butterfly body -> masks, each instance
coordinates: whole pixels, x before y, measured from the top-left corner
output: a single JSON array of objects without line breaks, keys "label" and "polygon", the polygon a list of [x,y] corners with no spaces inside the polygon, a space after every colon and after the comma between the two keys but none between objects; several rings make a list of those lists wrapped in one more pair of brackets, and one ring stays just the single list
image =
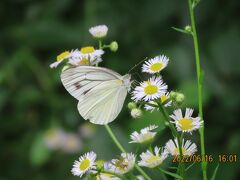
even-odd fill
[{"label": "butterfly body", "polygon": [[89,66],[77,66],[67,69],[61,73],[61,78],[62,82],[67,91],[74,97],[78,100],[78,110],[80,114],[85,120],[89,120],[95,124],[106,124],[113,121],[117,117],[121,110],[123,106],[127,93],[130,89],[131,83],[129,73],[123,76],[109,69],[105,68]]}]

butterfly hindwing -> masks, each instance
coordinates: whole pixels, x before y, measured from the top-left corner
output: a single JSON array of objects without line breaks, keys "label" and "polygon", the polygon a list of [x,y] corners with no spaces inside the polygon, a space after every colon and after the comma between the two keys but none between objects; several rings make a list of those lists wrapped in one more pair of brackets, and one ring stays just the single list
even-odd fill
[{"label": "butterfly hindwing", "polygon": [[119,80],[113,80],[105,82],[99,87],[94,88],[79,100],[78,107],[79,112],[82,116],[85,119],[89,119],[92,123],[99,124],[105,124],[110,122],[114,120],[120,112],[122,108],[127,92],[126,88],[122,86],[119,86]]}]

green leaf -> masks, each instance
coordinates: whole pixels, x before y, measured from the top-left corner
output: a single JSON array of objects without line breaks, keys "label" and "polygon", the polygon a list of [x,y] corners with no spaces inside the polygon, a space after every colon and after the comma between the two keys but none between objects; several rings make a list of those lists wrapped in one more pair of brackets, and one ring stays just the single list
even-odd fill
[{"label": "green leaf", "polygon": [[34,142],[32,144],[30,151],[30,161],[33,165],[38,166],[42,165],[43,164],[48,160],[50,156],[50,152],[48,148],[46,146],[44,142],[43,136],[42,134],[38,134],[35,138]]},{"label": "green leaf", "polygon": [[219,164],[218,164],[215,169],[213,174],[211,178],[211,180],[215,180],[216,176],[219,166]]},{"label": "green leaf", "polygon": [[168,175],[178,179],[184,179],[182,177],[175,173],[170,172],[162,169],[160,168],[159,168],[161,172],[162,172]]},{"label": "green leaf", "polygon": [[184,33],[187,34],[191,34],[191,33],[183,29],[174,27],[170,27],[173,29],[178,32]]}]

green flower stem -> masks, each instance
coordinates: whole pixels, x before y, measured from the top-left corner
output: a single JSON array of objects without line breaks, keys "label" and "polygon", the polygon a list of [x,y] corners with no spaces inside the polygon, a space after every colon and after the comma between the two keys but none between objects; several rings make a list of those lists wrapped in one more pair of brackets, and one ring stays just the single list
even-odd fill
[{"label": "green flower stem", "polygon": [[[200,58],[199,53],[198,40],[196,28],[195,21],[194,12],[194,8],[192,5],[192,1],[190,0],[188,0],[188,4],[191,21],[192,34],[194,46],[195,54],[196,65],[197,75],[198,94],[198,103],[199,115],[202,121],[203,119],[203,114],[202,97],[202,80],[201,73]],[[204,124],[199,130],[200,135],[201,149],[201,155],[203,156],[205,155],[205,151],[204,134]],[[203,179],[206,180],[207,180],[207,162],[202,162]]]},{"label": "green flower stem", "polygon": [[[186,171],[185,168],[185,164],[183,163],[179,163],[178,168],[178,172],[183,175],[182,176],[184,179],[184,172]],[[183,147],[182,146],[183,138],[184,134],[183,131],[180,135],[178,143],[179,144],[181,145],[179,147]],[[183,154],[182,156],[180,152],[180,156],[183,157]],[[181,152],[182,150],[182,148],[181,148]],[[180,140],[180,144],[179,142]]]},{"label": "green flower stem", "polygon": [[110,45],[104,45],[103,44],[102,49],[109,48],[110,48]]},{"label": "green flower stem", "polygon": [[141,169],[143,168],[141,168],[136,164],[135,163],[135,167],[147,180],[151,180],[151,178]]},{"label": "green flower stem", "polygon": [[160,167],[157,168],[159,169],[161,173],[166,174],[172,177],[174,177],[174,178],[179,180],[180,178],[182,180],[183,178],[177,174],[170,172],[165,170]]},{"label": "green flower stem", "polygon": [[[180,159],[183,157],[182,146],[182,136],[180,137],[172,123],[170,122],[170,118],[168,113],[163,105],[159,102],[157,102],[159,107],[159,109],[163,115],[166,121],[169,125],[169,127],[174,137],[178,138],[177,139],[180,157]],[[184,177],[185,167],[184,163],[180,160],[179,164],[178,168],[179,167],[177,171],[182,177]]]},{"label": "green flower stem", "polygon": [[98,40],[99,44],[99,49],[103,49],[102,42],[99,38],[99,42]]},{"label": "green flower stem", "polygon": [[[110,136],[114,142],[121,152],[125,153],[126,151],[120,143],[114,134],[109,126],[110,125],[105,125],[105,127]],[[140,167],[136,164],[135,163],[135,167],[147,180],[151,180],[151,179]]]},{"label": "green flower stem", "polygon": [[126,152],[126,151],[120,143],[114,134],[109,126],[110,125],[105,125],[105,127],[110,136],[114,142],[121,152]]},{"label": "green flower stem", "polygon": [[178,134],[175,128],[171,122],[170,121],[169,115],[166,110],[160,102],[156,102],[158,103],[158,107],[161,112],[162,113],[164,117],[166,122],[168,123],[169,127],[171,130],[173,136],[178,138]]},{"label": "green flower stem", "polygon": [[160,173],[163,178],[163,180],[167,180],[167,178],[165,174],[166,173],[163,173],[160,169]]}]

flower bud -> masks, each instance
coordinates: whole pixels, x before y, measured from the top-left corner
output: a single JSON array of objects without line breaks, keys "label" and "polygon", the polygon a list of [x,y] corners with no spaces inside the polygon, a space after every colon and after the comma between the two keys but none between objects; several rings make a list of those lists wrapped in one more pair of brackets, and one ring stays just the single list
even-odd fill
[{"label": "flower bud", "polygon": [[111,51],[116,52],[118,49],[118,43],[115,41],[114,41],[110,43],[110,49]]},{"label": "flower bud", "polygon": [[164,122],[165,126],[169,126],[169,122],[165,122],[165,124]]},{"label": "flower bud", "polygon": [[190,25],[187,25],[187,27],[186,25],[184,29],[186,29],[184,30],[190,33],[192,32],[192,29]]},{"label": "flower bud", "polygon": [[135,108],[131,110],[131,116],[136,119],[136,118],[140,118],[142,116],[142,112],[141,109]]},{"label": "flower bud", "polygon": [[185,98],[184,94],[180,93],[177,93],[175,100],[178,104],[184,103],[183,102]]},{"label": "flower bud", "polygon": [[128,108],[131,110],[137,107],[136,103],[134,102],[129,102],[128,104]]},{"label": "flower bud", "polygon": [[172,100],[176,100],[175,99],[177,95],[177,92],[173,91],[171,91],[170,93],[170,97]]}]

